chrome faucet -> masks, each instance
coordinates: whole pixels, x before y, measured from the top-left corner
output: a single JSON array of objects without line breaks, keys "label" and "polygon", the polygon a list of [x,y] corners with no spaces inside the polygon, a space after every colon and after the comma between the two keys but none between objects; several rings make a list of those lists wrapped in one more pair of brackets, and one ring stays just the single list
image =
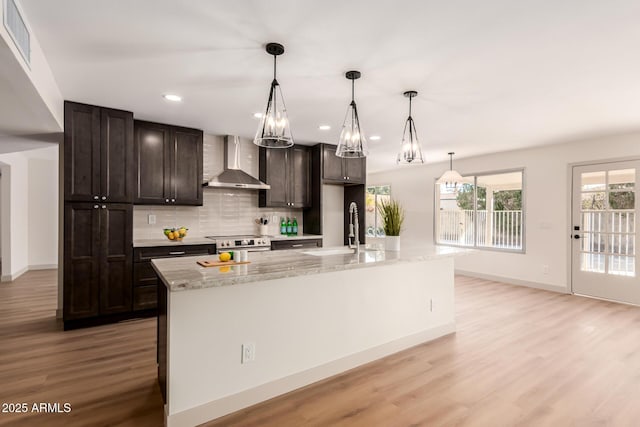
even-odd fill
[{"label": "chrome faucet", "polygon": [[[351,202],[349,206],[348,215],[349,213],[349,227],[348,244],[349,248],[354,249],[356,254],[359,254],[360,245],[359,238],[359,229],[358,208],[356,202]],[[352,239],[354,239],[353,246],[352,243]]]}]

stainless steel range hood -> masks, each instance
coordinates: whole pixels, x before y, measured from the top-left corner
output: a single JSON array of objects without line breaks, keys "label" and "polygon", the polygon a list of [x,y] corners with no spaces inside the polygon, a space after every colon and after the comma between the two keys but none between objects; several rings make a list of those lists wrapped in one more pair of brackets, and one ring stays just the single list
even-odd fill
[{"label": "stainless steel range hood", "polygon": [[270,185],[264,183],[242,170],[240,166],[240,144],[239,137],[235,136],[224,136],[224,171],[212,179],[206,184],[210,187],[224,188],[247,189],[253,190],[257,189],[270,189]]}]

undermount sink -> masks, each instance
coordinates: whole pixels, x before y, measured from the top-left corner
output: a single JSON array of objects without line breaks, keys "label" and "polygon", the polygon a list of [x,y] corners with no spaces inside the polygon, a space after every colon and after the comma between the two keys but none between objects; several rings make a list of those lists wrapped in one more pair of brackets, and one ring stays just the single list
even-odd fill
[{"label": "undermount sink", "polygon": [[317,249],[301,252],[308,255],[319,256],[343,255],[348,254],[353,254],[355,250],[348,248],[334,248],[330,249]]}]

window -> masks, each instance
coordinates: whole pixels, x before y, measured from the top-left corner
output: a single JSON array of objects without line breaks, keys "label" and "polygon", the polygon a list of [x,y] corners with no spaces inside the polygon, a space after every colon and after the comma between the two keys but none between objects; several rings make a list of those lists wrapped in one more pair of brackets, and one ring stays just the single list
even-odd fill
[{"label": "window", "polygon": [[436,184],[436,198],[435,235],[437,244],[519,251],[524,251],[524,213],[523,170],[465,176],[464,182],[458,184],[454,189],[444,184]]},{"label": "window", "polygon": [[384,228],[378,210],[378,206],[384,201],[390,201],[390,185],[383,185],[381,186],[373,186],[367,187],[366,198],[366,215],[365,219],[366,231],[366,236],[371,237],[385,237]]}]

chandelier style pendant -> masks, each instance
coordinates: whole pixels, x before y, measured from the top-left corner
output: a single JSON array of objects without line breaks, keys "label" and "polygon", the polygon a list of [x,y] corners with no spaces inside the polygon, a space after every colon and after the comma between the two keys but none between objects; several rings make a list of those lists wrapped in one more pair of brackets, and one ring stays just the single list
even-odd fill
[{"label": "chandelier style pendant", "polygon": [[448,154],[450,157],[450,169],[444,172],[442,176],[436,181],[439,184],[445,184],[446,188],[451,189],[455,189],[457,185],[463,181],[463,177],[455,170],[453,169],[452,164],[452,159],[455,152],[449,152]]},{"label": "chandelier style pendant", "polygon": [[336,156],[346,158],[359,158],[368,156],[368,148],[366,139],[360,125],[357,107],[354,98],[354,86],[355,80],[361,77],[360,71],[349,71],[344,75],[348,79],[352,81],[352,99],[347,110],[343,124],[336,152]]},{"label": "chandelier style pendant", "polygon": [[406,164],[412,164],[424,163],[424,162],[415,124],[411,114],[412,112],[412,98],[418,95],[418,91],[404,91],[404,96],[409,98],[409,115],[405,123],[400,151],[398,154],[396,162]]},{"label": "chandelier style pendant", "polygon": [[265,112],[262,116],[259,126],[254,139],[254,144],[262,147],[271,148],[284,148],[291,147],[294,143],[291,132],[285,104],[281,89],[276,77],[277,56],[284,54],[284,49],[283,45],[276,43],[268,43],[266,46],[266,52],[274,57],[274,76],[271,84],[267,106]]}]

